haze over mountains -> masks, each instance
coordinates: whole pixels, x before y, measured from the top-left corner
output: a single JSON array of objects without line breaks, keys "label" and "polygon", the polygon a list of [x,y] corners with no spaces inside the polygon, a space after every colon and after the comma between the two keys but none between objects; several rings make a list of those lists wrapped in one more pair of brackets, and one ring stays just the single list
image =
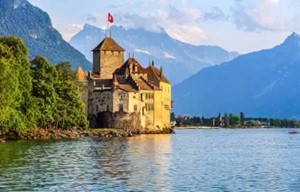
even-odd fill
[{"label": "haze over mountains", "polygon": [[[235,52],[229,52],[217,46],[195,46],[181,42],[170,37],[162,28],[160,32],[150,32],[143,29],[126,29],[122,27],[113,26],[111,30],[112,32],[112,38],[116,40],[127,52],[134,52],[136,58],[143,66],[147,66],[149,63],[149,59],[154,60],[158,66],[163,66],[164,72],[165,74],[173,84],[180,82],[205,67],[210,66],[231,60],[239,54]],[[97,27],[86,24],[82,30],[71,39],[70,44],[80,51],[91,61],[92,57],[92,52],[90,51],[100,43],[105,36],[105,31]]]},{"label": "haze over mountains", "polygon": [[200,72],[174,87],[173,92],[173,99],[175,103],[175,112],[178,114],[187,114],[211,116],[216,116],[219,112],[224,113],[233,113],[237,114],[242,111],[248,116],[259,117],[271,117],[290,118],[295,117],[300,118],[300,60],[300,36],[294,32],[280,45],[268,50],[264,50],[240,56],[229,62],[216,66],[203,69]]},{"label": "haze over mountains", "polygon": [[22,38],[29,49],[29,56],[31,60],[37,55],[43,56],[48,59],[51,63],[55,64],[60,63],[65,61],[69,61],[72,65],[75,70],[78,65],[80,65],[87,70],[91,70],[91,63],[86,59],[84,55],[71,46],[65,41],[62,38],[62,37],[56,29],[52,27],[51,20],[47,13],[32,5],[26,0],[1,0],[0,7],[0,36],[16,36]]}]

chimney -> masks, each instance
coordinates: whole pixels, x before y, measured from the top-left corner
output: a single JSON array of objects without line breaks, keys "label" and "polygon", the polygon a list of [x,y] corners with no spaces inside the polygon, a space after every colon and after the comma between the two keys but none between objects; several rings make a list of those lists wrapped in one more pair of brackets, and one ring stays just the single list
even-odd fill
[{"label": "chimney", "polygon": [[164,76],[163,75],[163,69],[161,65],[160,70],[160,77]]}]

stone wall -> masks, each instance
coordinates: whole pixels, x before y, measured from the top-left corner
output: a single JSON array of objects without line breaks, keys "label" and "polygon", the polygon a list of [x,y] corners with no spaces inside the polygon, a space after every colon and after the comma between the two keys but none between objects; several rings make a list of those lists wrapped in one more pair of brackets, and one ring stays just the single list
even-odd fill
[{"label": "stone wall", "polygon": [[93,54],[93,72],[96,73],[100,73],[100,52],[98,51],[94,51]]},{"label": "stone wall", "polygon": [[113,99],[112,93],[109,89],[108,91],[93,91],[90,93],[89,104],[89,114],[94,114],[95,116],[98,112],[111,111],[112,111]]},{"label": "stone wall", "polygon": [[97,116],[90,116],[90,120],[92,128],[115,128],[124,130],[125,132],[140,133],[141,131],[141,124],[139,115],[136,113],[130,113],[114,112],[116,113],[110,112],[99,112]]},{"label": "stone wall", "polygon": [[120,51],[101,51],[100,54],[100,64],[99,62],[100,70],[100,78],[103,79],[112,79],[113,77],[113,73],[114,73],[116,69],[120,68],[124,63],[124,52]]},{"label": "stone wall", "polygon": [[76,84],[79,88],[79,99],[80,99],[84,102],[85,106],[85,109],[87,115],[88,113],[88,104],[89,94],[88,96],[89,90],[89,85],[88,80],[78,80],[75,82]]}]

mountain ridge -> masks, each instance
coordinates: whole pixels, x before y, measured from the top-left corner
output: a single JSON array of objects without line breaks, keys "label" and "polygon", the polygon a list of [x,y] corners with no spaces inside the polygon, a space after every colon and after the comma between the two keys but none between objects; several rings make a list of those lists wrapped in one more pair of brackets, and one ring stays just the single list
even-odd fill
[{"label": "mountain ridge", "polygon": [[[163,66],[166,76],[170,78],[171,82],[177,83],[190,76],[204,67],[218,64],[230,60],[238,55],[236,52],[228,52],[220,47],[216,46],[196,46],[181,42],[170,37],[163,28],[158,32],[152,32],[141,29],[126,29],[121,26],[112,26],[111,30],[112,32],[112,38],[116,40],[127,52],[134,52],[136,57],[144,67],[149,64],[149,60],[155,60],[155,63]],[[92,54],[91,50],[105,37],[105,30],[99,28],[88,24],[85,24],[83,29],[72,38],[71,39],[70,44],[72,45],[82,52],[87,58],[92,59]]]},{"label": "mountain ridge", "polygon": [[300,85],[300,79],[298,80],[297,75],[300,71],[300,39],[298,34],[293,33],[281,44],[273,48],[254,52],[242,55],[230,61],[217,66],[206,68],[196,74],[178,85],[174,86],[173,93],[175,105],[175,112],[181,114],[187,114],[213,116],[219,113],[238,113],[242,111],[251,116],[258,117],[282,117],[286,118],[295,117],[300,118],[300,102],[296,100],[300,95],[300,91],[293,89]]},{"label": "mountain ridge", "polygon": [[47,13],[31,4],[26,0],[2,0],[0,6],[0,36],[15,36],[23,39],[23,40],[29,49],[29,56],[32,60],[37,54],[46,58],[51,62],[55,64],[63,62],[68,61],[72,64],[73,69],[80,65],[87,70],[91,70],[91,63],[87,60],[86,60],[85,56],[78,51],[64,40],[60,34],[52,25],[51,19]]}]

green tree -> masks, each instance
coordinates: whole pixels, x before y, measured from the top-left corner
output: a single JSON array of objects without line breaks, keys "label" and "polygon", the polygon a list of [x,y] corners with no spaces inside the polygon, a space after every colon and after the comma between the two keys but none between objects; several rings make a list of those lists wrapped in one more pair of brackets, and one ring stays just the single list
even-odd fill
[{"label": "green tree", "polygon": [[33,96],[36,98],[37,106],[39,106],[39,111],[38,126],[46,128],[58,128],[67,129],[73,127],[84,128],[84,129],[88,127],[88,122],[85,113],[84,104],[80,101],[78,97],[79,93],[79,88],[75,85],[74,78],[74,73],[68,63],[63,63],[56,66],[51,65],[47,60],[41,57],[36,57],[32,62],[31,66],[33,79]]},{"label": "green tree", "polygon": [[245,121],[245,116],[243,112],[240,112],[240,117],[241,125],[244,125]]},{"label": "green tree", "polygon": [[0,37],[0,74],[1,78],[0,89],[0,129],[2,134],[7,132],[9,130],[14,130],[20,133],[26,131],[27,128],[34,126],[33,108],[31,104],[30,95],[32,82],[31,81],[30,72],[29,68],[30,64],[28,58],[28,51],[25,45],[22,40],[15,37]]},{"label": "green tree", "polygon": [[84,128],[88,128],[88,122],[86,117],[84,103],[78,98],[79,90],[78,86],[76,86],[74,81],[75,77],[75,72],[71,70],[71,65],[68,63],[63,63],[56,66],[58,74],[59,80],[55,87],[56,92],[58,95],[58,108],[57,119],[60,127],[63,128],[75,127]]},{"label": "green tree", "polygon": [[238,126],[240,123],[240,117],[236,115],[232,115],[230,119],[231,125],[234,126]]},{"label": "green tree", "polygon": [[58,74],[55,67],[53,66],[45,59],[42,57],[38,56],[31,62],[31,66],[33,81],[33,86],[32,95],[34,98],[35,103],[38,107],[39,112],[37,118],[36,116],[37,122],[37,126],[43,128],[51,128],[56,126],[55,123],[56,115],[58,111],[57,107],[58,103],[58,96],[54,87],[58,80]]}]

